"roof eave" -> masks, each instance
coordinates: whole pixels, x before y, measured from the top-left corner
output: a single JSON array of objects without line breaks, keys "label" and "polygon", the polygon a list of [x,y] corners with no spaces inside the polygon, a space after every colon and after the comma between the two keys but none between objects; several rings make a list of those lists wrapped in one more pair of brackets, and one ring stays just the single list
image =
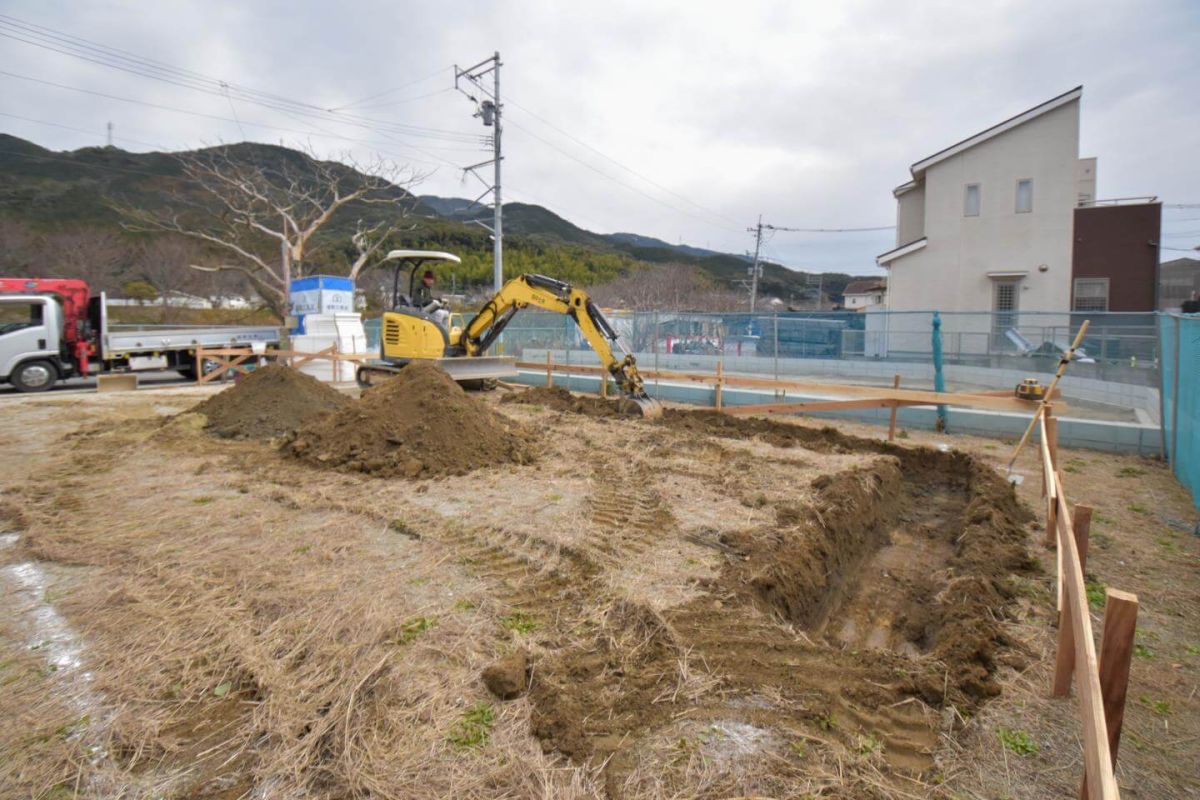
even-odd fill
[{"label": "roof eave", "polygon": [[876,259],[877,266],[886,267],[892,262],[902,257],[918,251],[924,248],[927,244],[927,238],[923,237],[919,239],[900,246],[877,256]]},{"label": "roof eave", "polygon": [[1073,89],[980,132],[923,159],[913,164],[910,170],[915,179],[929,167],[1053,110],[1079,99],[1082,95],[1083,86],[1079,85]]}]

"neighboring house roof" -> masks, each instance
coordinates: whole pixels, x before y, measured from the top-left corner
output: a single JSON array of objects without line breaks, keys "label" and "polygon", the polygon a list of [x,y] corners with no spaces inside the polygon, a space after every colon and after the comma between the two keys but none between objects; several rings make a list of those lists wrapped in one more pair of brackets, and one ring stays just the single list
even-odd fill
[{"label": "neighboring house roof", "polygon": [[886,291],[887,283],[885,279],[871,279],[867,280],[852,281],[844,288],[843,295],[865,295],[875,293],[881,291]]},{"label": "neighboring house roof", "polygon": [[991,139],[1005,132],[1080,98],[1084,87],[1078,86],[1075,88],[969,137],[914,163],[910,168],[914,180],[898,186],[893,192],[897,196],[916,187],[917,180],[927,168],[956,155],[968,149]]},{"label": "neighboring house roof", "polygon": [[891,261],[914,252],[923,248],[927,245],[927,239],[923,237],[919,239],[900,246],[884,253],[876,257],[876,261],[879,266],[887,266]]}]

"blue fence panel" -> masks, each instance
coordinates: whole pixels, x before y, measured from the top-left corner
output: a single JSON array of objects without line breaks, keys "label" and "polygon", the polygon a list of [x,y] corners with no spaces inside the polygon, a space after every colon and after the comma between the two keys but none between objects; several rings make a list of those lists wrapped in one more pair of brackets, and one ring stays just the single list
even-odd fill
[{"label": "blue fence panel", "polygon": [[1176,477],[1190,490],[1195,506],[1200,510],[1200,315],[1163,315],[1159,321],[1163,409],[1163,432],[1168,460]]}]

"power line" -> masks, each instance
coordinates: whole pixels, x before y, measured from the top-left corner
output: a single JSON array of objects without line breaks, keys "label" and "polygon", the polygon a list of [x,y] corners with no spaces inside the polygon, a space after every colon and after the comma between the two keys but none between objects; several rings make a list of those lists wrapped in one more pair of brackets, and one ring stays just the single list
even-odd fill
[{"label": "power line", "polygon": [[[146,107],[202,118],[228,122],[234,122],[233,118],[140,100],[57,83],[0,69],[0,75],[76,92]],[[321,138],[334,138],[349,142],[378,147],[376,143],[366,140],[328,132],[321,132],[308,129],[296,129],[244,120],[243,124],[255,127],[303,135],[315,135]],[[436,164],[440,163],[457,168],[453,163],[435,154],[428,153],[414,144],[393,139],[397,143],[428,155],[436,161],[427,161],[409,156],[402,156],[380,149],[381,153],[421,163]],[[386,136],[383,131],[375,131],[379,134]]]},{"label": "power line", "polygon": [[386,128],[398,133],[419,137],[448,139],[465,143],[482,143],[485,138],[477,135],[353,115],[331,113],[313,104],[262,91],[139,56],[60,31],[23,22],[7,15],[0,15],[0,36],[106,67],[187,89],[220,97],[236,99],[276,111],[288,111],[312,118],[344,122],[362,127]]},{"label": "power line", "polygon": [[[0,111],[0,116],[2,116],[43,125],[55,127],[89,135],[97,135],[97,132],[86,129],[38,119],[23,116]],[[165,145],[142,141],[128,137],[113,134],[112,138],[154,148],[157,150],[170,150]]]},{"label": "power line", "polygon": [[[335,112],[344,109],[362,105],[364,103],[387,95],[400,90],[426,81],[443,74],[452,70],[453,66],[445,66],[433,72],[420,78],[408,82],[384,91],[375,93],[359,100],[339,106],[326,109],[326,111]],[[449,89],[445,89],[433,94],[439,94],[445,91],[453,91]]]},{"label": "power line", "polygon": [[741,232],[731,228],[713,225],[713,223],[650,194],[637,187],[609,174],[590,163],[579,158],[575,155],[533,132],[523,126],[509,120],[508,124],[570,159],[580,164],[598,175],[669,209],[678,213],[696,220],[710,227],[718,227],[728,232],[737,233]]},{"label": "power line", "polygon": [[808,228],[790,227],[767,225],[766,227],[776,231],[810,233],[845,233],[876,232],[894,230],[896,226],[884,226],[862,227],[840,228]]},{"label": "power line", "polygon": [[634,169],[601,151],[592,145],[582,140],[526,107],[509,98],[506,102],[511,104],[572,141],[587,149],[658,189],[706,213],[735,225],[739,224],[735,220],[719,212],[714,211],[693,201],[685,196],[675,192]]}]

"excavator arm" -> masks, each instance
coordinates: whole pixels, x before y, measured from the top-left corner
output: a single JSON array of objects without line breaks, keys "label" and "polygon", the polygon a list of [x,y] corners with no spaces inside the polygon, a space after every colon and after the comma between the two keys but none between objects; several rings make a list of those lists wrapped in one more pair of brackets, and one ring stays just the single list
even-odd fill
[{"label": "excavator arm", "polygon": [[537,274],[525,274],[509,281],[492,297],[466,326],[460,339],[467,356],[479,356],[487,351],[519,310],[531,306],[567,315],[573,319],[624,395],[637,402],[646,416],[657,415],[658,407],[647,395],[633,355],[627,353],[620,359],[612,352],[618,336],[601,312],[585,292],[561,281]]}]

